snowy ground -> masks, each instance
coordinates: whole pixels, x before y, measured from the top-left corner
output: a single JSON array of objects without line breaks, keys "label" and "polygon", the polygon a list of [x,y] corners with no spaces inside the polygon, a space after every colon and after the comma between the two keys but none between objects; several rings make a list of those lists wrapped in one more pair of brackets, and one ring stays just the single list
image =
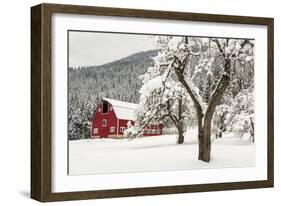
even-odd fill
[{"label": "snowy ground", "polygon": [[233,167],[249,167],[254,166],[255,161],[254,144],[247,139],[240,139],[230,134],[220,139],[213,139],[212,146],[211,161],[207,163],[197,160],[198,150],[198,145],[196,139],[196,132],[192,131],[185,136],[186,142],[181,145],[176,145],[176,135],[167,135],[141,138],[135,139],[130,141],[126,139],[100,139],[88,140],[70,141],[69,146],[69,175],[93,174],[108,173],[132,172],[155,171],[175,170],[198,169],[212,168]]}]

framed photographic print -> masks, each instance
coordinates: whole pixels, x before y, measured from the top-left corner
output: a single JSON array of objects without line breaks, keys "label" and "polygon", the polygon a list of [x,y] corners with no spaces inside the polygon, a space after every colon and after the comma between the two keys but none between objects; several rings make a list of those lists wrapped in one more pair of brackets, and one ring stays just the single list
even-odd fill
[{"label": "framed photographic print", "polygon": [[174,12],[50,4],[41,4],[31,8],[31,170],[31,197],[42,202],[147,195],[273,187],[274,172],[273,161],[274,148],[273,137],[274,103],[273,80],[273,19],[269,18]]}]

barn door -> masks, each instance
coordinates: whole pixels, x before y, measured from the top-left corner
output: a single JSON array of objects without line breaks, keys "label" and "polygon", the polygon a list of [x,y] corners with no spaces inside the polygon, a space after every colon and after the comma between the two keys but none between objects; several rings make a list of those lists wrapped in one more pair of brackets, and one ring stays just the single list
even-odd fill
[{"label": "barn door", "polygon": [[102,138],[108,138],[109,133],[109,129],[106,127],[102,127],[100,133]]},{"label": "barn door", "polygon": [[108,138],[109,132],[109,127],[107,121],[107,119],[102,119],[102,123],[101,132],[100,130],[101,137],[106,138]]}]

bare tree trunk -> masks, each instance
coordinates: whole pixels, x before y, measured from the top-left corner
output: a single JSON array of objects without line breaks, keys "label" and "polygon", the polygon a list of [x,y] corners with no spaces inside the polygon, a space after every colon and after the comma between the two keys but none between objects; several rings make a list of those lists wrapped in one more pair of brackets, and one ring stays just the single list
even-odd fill
[{"label": "bare tree trunk", "polygon": [[255,141],[254,136],[254,122],[252,118],[250,118],[251,126],[251,130],[250,130],[252,141],[253,143]]},{"label": "bare tree trunk", "polygon": [[182,144],[184,141],[183,127],[183,123],[182,118],[183,120],[182,114],[183,110],[182,112],[182,98],[179,98],[178,101],[178,120],[177,125],[178,133],[179,137],[178,135],[178,139],[177,143],[180,144]]},{"label": "bare tree trunk", "polygon": [[177,127],[178,131],[178,137],[177,144],[182,144],[184,141],[184,135],[182,125],[179,125],[179,127]]},{"label": "bare tree trunk", "polygon": [[178,131],[178,135],[177,144],[182,144],[184,141],[183,120],[184,118],[182,112],[183,112],[182,103],[182,99],[181,96],[178,100],[178,116],[172,114],[171,108],[170,101],[167,101],[167,108],[168,114],[167,114],[170,118],[176,127]]},{"label": "bare tree trunk", "polygon": [[[230,81],[230,61],[232,61],[228,58],[225,59],[224,69],[224,73],[223,73],[219,82],[216,89],[211,97],[210,102],[206,111],[203,122],[203,127],[202,131],[203,139],[202,143],[199,139],[199,147],[199,148],[203,149],[203,153],[201,161],[209,162],[210,161],[211,143],[211,125],[214,112],[217,105],[219,105],[219,104],[224,92],[226,89]],[[199,138],[200,138],[201,133],[200,135],[199,133]],[[202,144],[204,145],[200,145],[200,144]]]},{"label": "bare tree trunk", "polygon": [[201,114],[197,112],[198,128],[198,143],[199,141],[198,146],[199,147],[198,158],[199,160],[203,160],[204,152],[204,146],[203,148],[204,143],[204,139],[203,124],[203,113],[201,113]]},{"label": "bare tree trunk", "polygon": [[203,155],[201,160],[207,162],[211,161],[210,160],[211,144],[211,128],[212,116],[208,115],[207,116],[207,112],[204,119],[203,132],[203,145],[200,146],[203,148]]},{"label": "bare tree trunk", "polygon": [[222,134],[224,130],[225,132],[225,127],[226,127],[224,122],[225,118],[225,113],[221,113],[223,114],[220,116],[218,121],[217,124],[216,138],[222,138]]}]

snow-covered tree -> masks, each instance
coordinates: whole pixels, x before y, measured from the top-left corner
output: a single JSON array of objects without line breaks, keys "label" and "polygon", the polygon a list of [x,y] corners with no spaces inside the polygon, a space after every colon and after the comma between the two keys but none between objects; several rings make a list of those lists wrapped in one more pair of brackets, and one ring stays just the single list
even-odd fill
[{"label": "snow-covered tree", "polygon": [[249,134],[250,139],[254,142],[254,98],[253,89],[251,86],[250,88],[242,90],[236,97],[233,102],[232,104],[231,119],[230,124],[232,128],[233,132],[235,132],[238,136],[242,137],[246,134]]},{"label": "snow-covered tree", "polygon": [[76,110],[74,111],[69,112],[69,120],[68,118],[69,123],[68,126],[69,130],[68,134],[69,136],[69,140],[74,140],[91,138],[90,137],[91,120],[93,111],[93,107],[90,103],[84,104],[86,103],[80,103]]},{"label": "snow-covered tree", "polygon": [[175,82],[173,77],[169,73],[171,72],[161,66],[157,65],[158,60],[162,56],[158,56],[154,59],[155,63],[155,67],[149,67],[146,73],[139,77],[142,79],[143,85],[140,90],[140,97],[139,108],[136,114],[137,118],[135,123],[133,127],[128,128],[125,132],[125,136],[133,138],[134,137],[141,136],[143,131],[148,124],[157,124],[165,119],[169,119],[177,129],[178,133],[178,138],[177,143],[181,145],[184,141],[184,120],[187,115],[187,96],[182,86],[177,82]]},{"label": "snow-covered tree", "polygon": [[177,143],[181,145],[184,141],[184,132],[186,128],[186,124],[188,117],[191,117],[192,113],[191,111],[193,107],[191,103],[190,99],[186,94],[184,90],[180,84],[176,82],[172,84],[168,84],[166,90],[165,94],[166,100],[162,109],[163,109],[161,113],[161,119],[165,118],[169,118],[178,131],[178,138]]},{"label": "snow-covered tree", "polygon": [[[219,105],[224,93],[230,82],[231,69],[233,62],[238,59],[241,61],[247,58],[247,51],[243,48],[248,44],[252,43],[248,40],[237,40],[212,38],[212,47],[218,52],[222,59],[222,71],[219,76],[220,76],[218,81],[210,95],[209,100],[207,103],[203,101],[198,88],[192,82],[193,75],[187,75],[188,71],[188,63],[192,56],[200,56],[201,51],[200,48],[196,51],[193,45],[188,42],[186,37],[172,37],[155,59],[155,63],[154,67],[158,69],[154,70],[161,73],[158,76],[148,81],[158,82],[160,85],[173,74],[177,77],[177,81],[180,82],[182,86],[193,101],[196,110],[198,127],[199,151],[198,159],[209,162],[210,158],[211,144],[211,126],[213,115],[217,106]],[[154,104],[153,112],[147,113],[148,119],[153,118],[158,111],[159,104]],[[198,67],[194,69],[203,69]],[[155,91],[156,93],[159,87]]]}]

